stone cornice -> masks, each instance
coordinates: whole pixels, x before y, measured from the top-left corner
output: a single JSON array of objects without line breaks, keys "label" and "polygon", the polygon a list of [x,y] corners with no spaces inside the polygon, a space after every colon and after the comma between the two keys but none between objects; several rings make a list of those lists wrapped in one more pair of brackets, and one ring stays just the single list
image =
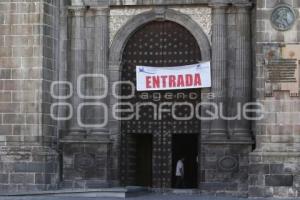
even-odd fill
[{"label": "stone cornice", "polygon": [[225,8],[229,6],[229,4],[228,3],[220,2],[212,2],[208,4],[210,6],[208,7],[217,8]]},{"label": "stone cornice", "polygon": [[105,6],[92,6],[88,8],[90,9],[89,10],[93,12],[94,15],[108,15],[109,9],[109,7]]},{"label": "stone cornice", "polygon": [[86,7],[84,6],[69,6],[68,8],[68,12],[70,16],[84,16],[86,12]]},{"label": "stone cornice", "polygon": [[253,3],[248,1],[242,1],[240,2],[235,2],[234,1],[233,6],[237,7],[248,8],[253,6]]},{"label": "stone cornice", "polygon": [[[209,5],[213,7],[215,5],[219,5],[223,4],[228,5],[226,4],[243,5],[251,4],[255,3],[255,0],[187,0],[189,1],[181,0],[134,0],[136,1],[128,0],[83,0],[82,6],[83,5],[93,7],[93,6],[97,7],[98,6],[108,6],[106,7],[115,6],[155,6],[182,5]],[[76,4],[72,4],[75,5],[80,6],[78,3]]]},{"label": "stone cornice", "polygon": [[100,5],[115,6],[140,6],[145,5],[143,6],[152,5],[158,5],[156,6],[165,5],[190,5],[203,4],[205,5],[218,3],[221,4],[245,4],[254,2],[254,0],[190,0],[186,1],[180,0],[162,0],[164,1],[158,0],[134,0],[136,1],[128,0],[112,0],[108,1],[104,0],[99,1],[91,0],[85,0],[84,3],[85,5],[94,6]]},{"label": "stone cornice", "polygon": [[234,5],[237,9],[237,13],[248,13],[248,11],[252,8],[253,4],[251,3],[240,3],[238,4],[233,4],[233,7]]},{"label": "stone cornice", "polygon": [[91,15],[108,15],[109,11],[109,7],[107,6],[69,6],[68,8],[68,12],[70,16],[83,16],[88,12],[93,14]]}]

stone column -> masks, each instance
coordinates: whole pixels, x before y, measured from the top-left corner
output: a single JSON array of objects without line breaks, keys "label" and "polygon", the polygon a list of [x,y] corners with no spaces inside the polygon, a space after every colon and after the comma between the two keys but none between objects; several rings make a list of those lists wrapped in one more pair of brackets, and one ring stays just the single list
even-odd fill
[{"label": "stone column", "polygon": [[[239,4],[235,5],[237,9],[236,18],[236,54],[234,74],[235,74],[234,83],[234,89],[233,104],[234,106],[233,111],[234,111],[233,115],[237,114],[239,103],[242,107],[246,103],[251,101],[251,92],[252,66],[251,57],[252,53],[251,46],[251,29],[250,8],[251,4]],[[239,137],[246,138],[250,136],[250,127],[251,123],[242,116],[241,115],[242,119],[240,120],[229,121],[229,129],[231,133],[234,137]]]},{"label": "stone column", "polygon": [[[218,104],[218,108],[222,103],[222,111],[225,116],[227,113],[227,101],[226,103],[227,97],[227,68],[226,64],[227,40],[227,36],[226,11],[226,4],[217,3],[213,3],[210,5],[213,9],[212,16],[212,24],[213,22],[212,29],[212,88],[211,92],[215,95],[213,102]],[[220,118],[215,120],[211,121],[209,134],[209,138],[214,137],[212,138],[218,139],[219,137],[224,138],[227,132],[227,122]]]},{"label": "stone column", "polygon": [[[73,89],[73,96],[71,102],[74,111],[72,119],[69,121],[68,128],[69,132],[74,133],[83,131],[83,128],[79,126],[77,118],[77,109],[79,105],[84,101],[80,98],[77,92],[77,80],[80,74],[85,74],[86,62],[86,45],[84,25],[84,21],[85,7],[79,6],[73,6],[69,7],[69,11],[71,18],[70,44],[68,68],[67,71],[67,79],[72,83]],[[85,91],[85,86],[83,82],[80,87],[83,94]],[[82,118],[81,121],[85,121]]]}]

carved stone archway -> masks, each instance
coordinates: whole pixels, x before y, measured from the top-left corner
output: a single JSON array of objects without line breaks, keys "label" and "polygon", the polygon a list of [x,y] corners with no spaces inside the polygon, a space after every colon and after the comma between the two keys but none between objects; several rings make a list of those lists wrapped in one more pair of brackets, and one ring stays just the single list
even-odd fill
[{"label": "carved stone archway", "polygon": [[[211,60],[211,48],[210,43],[208,37],[200,26],[187,15],[180,12],[169,9],[161,8],[157,8],[137,15],[128,21],[117,33],[113,39],[110,49],[109,54],[109,76],[111,92],[114,88],[112,87],[114,83],[121,80],[121,76],[122,58],[123,52],[128,40],[135,32],[138,28],[149,22],[159,20],[166,20],[171,21],[177,23],[187,29],[193,36],[196,40],[200,49],[202,61]],[[115,154],[111,157],[118,160],[113,161],[111,166],[114,171],[115,177],[120,177],[118,173],[119,165],[121,140],[120,136],[121,130],[121,123],[111,117],[109,121],[110,133],[111,138],[114,144],[111,150]],[[110,101],[111,105],[121,101],[120,99],[116,99],[114,95],[110,95]],[[113,91],[116,92],[120,94],[120,91]],[[119,88],[115,89],[118,90]]]},{"label": "carved stone archway", "polygon": [[207,36],[201,27],[187,15],[180,12],[169,9],[161,9],[157,8],[150,11],[139,14],[134,17],[130,20],[118,31],[113,40],[110,49],[109,61],[113,65],[121,61],[122,53],[127,41],[137,28],[148,22],[156,20],[167,20],[175,22],[181,25],[191,32],[197,41],[201,51],[203,61],[210,60],[211,56],[211,50],[210,43]]}]

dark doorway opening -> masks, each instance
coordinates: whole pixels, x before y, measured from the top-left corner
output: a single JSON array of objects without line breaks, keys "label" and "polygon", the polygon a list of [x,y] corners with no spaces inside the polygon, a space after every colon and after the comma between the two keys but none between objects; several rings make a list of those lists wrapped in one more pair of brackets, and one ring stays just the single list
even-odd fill
[{"label": "dark doorway opening", "polygon": [[136,182],[137,186],[152,187],[152,135],[148,134],[135,134],[136,140]]},{"label": "dark doorway opening", "polygon": [[172,180],[172,185],[175,189],[176,185],[176,176],[175,178],[176,167],[177,161],[183,157],[185,159],[184,162],[184,188],[197,188],[197,176],[198,178],[197,171],[198,165],[197,161],[198,149],[198,135],[196,134],[175,134],[172,138],[172,167],[173,171]]}]

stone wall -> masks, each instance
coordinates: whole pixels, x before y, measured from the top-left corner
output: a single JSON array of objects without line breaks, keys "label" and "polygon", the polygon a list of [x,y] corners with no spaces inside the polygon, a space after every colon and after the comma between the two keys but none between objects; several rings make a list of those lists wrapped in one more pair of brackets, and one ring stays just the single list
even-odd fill
[{"label": "stone wall", "polygon": [[[56,189],[60,180],[63,187],[74,188],[83,188],[104,187],[119,184],[119,166],[120,136],[117,123],[110,123],[111,127],[98,130],[84,129],[76,130],[71,128],[69,123],[53,121],[50,116],[50,106],[57,99],[52,99],[49,91],[52,82],[56,80],[70,80],[79,74],[71,74],[82,65],[84,73],[106,73],[109,66],[108,59],[109,44],[122,26],[136,15],[161,5],[188,15],[202,28],[210,40],[214,23],[216,32],[214,51],[216,64],[223,68],[227,66],[228,72],[220,70],[220,77],[226,74],[231,75],[221,80],[229,82],[227,94],[230,98],[245,101],[233,92],[239,89],[245,92],[249,86],[250,75],[246,82],[232,75],[236,72],[245,75],[250,66],[250,28],[245,26],[249,16],[243,14],[251,7],[242,7],[237,1],[216,1],[222,3],[209,8],[211,1],[205,0],[192,0],[187,2],[179,0],[154,1],[130,0],[112,0],[108,6],[108,1],[86,0],[83,5],[67,9],[67,1],[45,0],[17,0],[13,1],[1,0],[0,5],[0,147],[0,192],[7,192]],[[252,139],[249,132],[224,131],[225,134],[207,135],[202,132],[202,155],[200,189],[204,192],[223,195],[248,195],[252,197],[293,197],[300,196],[300,132],[299,81],[300,39],[299,0],[257,0],[257,8],[252,17],[255,21],[256,29],[251,36],[256,46],[256,65],[253,71],[253,98],[265,106],[265,118],[252,123],[252,127],[256,138],[256,150],[248,155],[252,150]],[[296,22],[291,28],[285,31],[276,30],[270,22],[272,10],[280,3],[286,3],[293,7],[296,15]],[[285,77],[288,81],[270,80],[270,70],[278,69],[279,65],[289,69],[288,76],[293,72],[292,77]],[[93,93],[96,84],[90,81],[85,88],[88,94]],[[62,153],[60,174],[58,168],[58,139]],[[85,113],[87,121],[95,119],[95,111]],[[66,112],[62,107],[55,114],[65,116]],[[213,12],[227,16],[221,17],[210,18]],[[119,63],[111,63],[116,73]],[[61,88],[55,88],[56,92],[64,96]],[[219,48],[226,49],[226,55],[221,52]],[[226,84],[219,84],[222,92]],[[70,15],[69,11],[76,12],[76,16]],[[247,101],[251,95],[247,92]],[[241,66],[248,69],[239,70]],[[239,80],[243,85],[236,84]],[[246,122],[244,128],[250,124]]]},{"label": "stone wall", "polygon": [[[254,82],[255,80],[255,98],[265,106],[265,114],[264,119],[256,122],[253,130],[256,136],[256,150],[250,156],[249,187],[249,196],[254,197],[294,197],[299,196],[300,152],[300,131],[299,127],[300,123],[299,94],[298,95],[299,87],[297,68],[299,68],[297,55],[300,49],[299,24],[300,26],[299,13],[299,1],[286,0],[284,1],[275,1],[261,0],[257,1],[256,36],[257,40],[256,51],[256,64]],[[288,30],[282,31],[275,29],[271,22],[271,16],[273,9],[281,3],[287,4],[293,8],[297,16],[294,24]],[[286,77],[283,71],[280,72],[281,76],[276,78],[276,73],[270,74],[273,70],[279,69],[275,67],[278,66],[289,71],[296,79],[292,81],[293,77]]]},{"label": "stone wall", "polygon": [[11,191],[22,191],[37,190],[55,188],[57,181],[57,155],[54,144],[56,137],[55,124],[49,117],[49,102],[50,98],[47,92],[49,88],[49,83],[55,76],[56,67],[55,62],[55,46],[57,41],[55,33],[55,18],[56,6],[54,1],[7,1],[5,0],[0,2],[0,41],[1,49],[0,56],[1,86],[0,97],[1,129],[0,136],[1,140],[0,163],[0,172],[1,176],[0,185],[0,191],[10,192]]},{"label": "stone wall", "polygon": [[205,194],[220,196],[226,196],[247,197],[248,191],[248,176],[249,158],[249,154],[252,150],[251,145],[243,144],[203,144],[201,150],[202,150],[201,157],[201,178],[199,187],[201,191]]}]

